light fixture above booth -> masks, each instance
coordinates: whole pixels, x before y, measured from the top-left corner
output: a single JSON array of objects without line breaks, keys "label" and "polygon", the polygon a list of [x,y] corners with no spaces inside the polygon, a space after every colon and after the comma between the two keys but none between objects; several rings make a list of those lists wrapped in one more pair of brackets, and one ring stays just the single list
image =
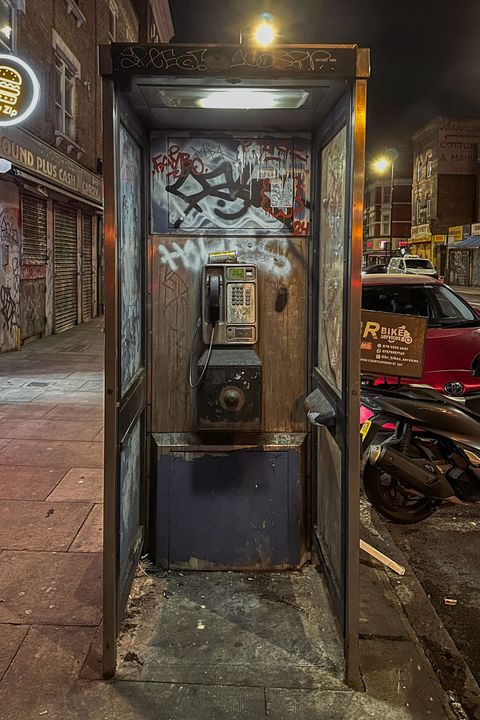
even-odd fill
[{"label": "light fixture above booth", "polygon": [[302,89],[284,88],[246,88],[232,87],[224,88],[178,87],[164,87],[158,89],[158,94],[164,104],[168,107],[200,108],[209,109],[255,110],[266,109],[297,109],[304,105],[310,93]]}]

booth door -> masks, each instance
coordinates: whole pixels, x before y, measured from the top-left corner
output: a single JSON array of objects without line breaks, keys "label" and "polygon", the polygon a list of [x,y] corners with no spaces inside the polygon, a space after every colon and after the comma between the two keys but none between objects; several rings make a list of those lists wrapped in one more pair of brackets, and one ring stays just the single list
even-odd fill
[{"label": "booth door", "polygon": [[104,649],[103,658],[104,676],[109,677],[115,674],[117,636],[143,544],[145,473],[145,408],[146,386],[145,353],[145,259],[143,189],[143,150],[134,131],[133,122],[120,103],[114,104],[113,90],[108,85],[104,87],[107,103],[110,96],[112,106],[105,110],[105,316],[105,418],[104,577]]},{"label": "booth door", "polygon": [[365,83],[360,80],[318,138],[316,205],[319,209],[314,256],[314,276],[318,277],[314,292],[313,312],[314,328],[312,367],[312,389],[318,389],[333,412],[333,422],[313,428],[313,538],[323,565],[332,601],[344,638],[348,680],[355,686],[356,680],[358,637],[358,556],[359,534],[359,402],[360,289],[363,199],[364,138],[365,130]]}]

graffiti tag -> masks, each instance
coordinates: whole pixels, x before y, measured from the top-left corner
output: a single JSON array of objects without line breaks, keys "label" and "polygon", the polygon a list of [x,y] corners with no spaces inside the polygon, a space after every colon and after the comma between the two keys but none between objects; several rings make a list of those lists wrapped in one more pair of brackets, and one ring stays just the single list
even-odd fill
[{"label": "graffiti tag", "polygon": [[[161,263],[168,266],[172,272],[177,272],[181,267],[190,272],[199,272],[208,261],[209,252],[223,252],[231,249],[231,242],[223,238],[210,239],[206,242],[202,237],[194,240],[187,240],[182,247],[175,241],[166,241],[158,245]],[[277,278],[284,278],[289,276],[291,272],[291,264],[287,254],[292,249],[290,241],[286,238],[276,238],[275,240],[267,239],[258,240],[247,244],[248,261],[253,263],[267,275]]]}]

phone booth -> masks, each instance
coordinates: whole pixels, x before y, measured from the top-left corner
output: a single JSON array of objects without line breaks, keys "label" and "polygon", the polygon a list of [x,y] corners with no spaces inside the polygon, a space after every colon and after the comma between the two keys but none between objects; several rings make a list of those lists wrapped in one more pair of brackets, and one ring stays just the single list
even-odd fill
[{"label": "phone booth", "polygon": [[238,45],[157,45],[117,44],[100,48],[100,67],[103,78],[105,223],[106,378],[105,391],[104,675],[115,674],[117,638],[138,558],[145,552],[158,567],[192,577],[195,571],[290,572],[320,564],[344,644],[347,681],[356,682],[358,629],[359,457],[359,348],[366,92],[370,53],[353,45],[274,46],[267,49]]}]

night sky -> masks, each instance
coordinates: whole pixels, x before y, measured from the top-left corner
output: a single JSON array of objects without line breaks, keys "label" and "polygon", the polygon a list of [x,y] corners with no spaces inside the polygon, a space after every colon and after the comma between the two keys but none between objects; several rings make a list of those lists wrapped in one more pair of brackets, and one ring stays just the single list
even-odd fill
[{"label": "night sky", "polygon": [[393,147],[399,154],[398,162],[408,167],[412,157],[411,136],[414,131],[438,115],[464,118],[480,116],[480,0],[346,0],[250,0],[170,0],[177,42],[238,42],[239,29],[254,25],[260,12],[272,12],[283,33],[278,42],[307,43],[333,43],[354,42],[371,49],[372,70],[368,88],[368,150],[370,156]]}]

